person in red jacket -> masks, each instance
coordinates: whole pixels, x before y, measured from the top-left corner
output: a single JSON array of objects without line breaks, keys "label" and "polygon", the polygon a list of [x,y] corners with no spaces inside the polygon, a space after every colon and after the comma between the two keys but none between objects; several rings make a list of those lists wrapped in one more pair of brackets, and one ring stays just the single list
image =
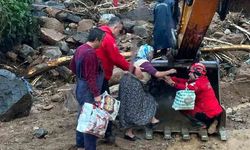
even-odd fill
[{"label": "person in red jacket", "polygon": [[[105,76],[102,89],[102,93],[106,91],[110,94],[108,83],[112,75],[114,66],[116,66],[126,71],[130,70],[130,63],[120,54],[119,49],[116,43],[116,36],[118,36],[123,30],[123,24],[120,18],[118,17],[112,17],[109,21],[107,25],[104,25],[99,28],[106,33],[104,37],[101,45],[96,51],[97,56],[100,60],[102,64],[104,72],[104,76]],[[112,134],[112,122],[109,122],[105,136],[106,141],[109,143],[113,143],[115,142],[115,138]],[[138,78],[142,78],[142,74],[140,69],[136,67],[133,67],[133,71]]]},{"label": "person in red jacket", "polygon": [[186,82],[187,84],[187,88],[190,90],[194,90],[196,95],[195,104],[194,110],[190,110],[182,111],[186,116],[191,117],[191,120],[194,121],[199,124],[204,128],[205,128],[209,127],[208,132],[209,134],[213,134],[216,130],[216,129],[218,122],[218,118],[221,114],[223,110],[219,103],[219,102],[216,97],[213,89],[206,75],[206,66],[201,63],[195,63],[190,67],[189,74],[189,79],[178,78],[176,77],[167,78],[166,81],[168,84],[178,89],[182,90],[186,88]]}]

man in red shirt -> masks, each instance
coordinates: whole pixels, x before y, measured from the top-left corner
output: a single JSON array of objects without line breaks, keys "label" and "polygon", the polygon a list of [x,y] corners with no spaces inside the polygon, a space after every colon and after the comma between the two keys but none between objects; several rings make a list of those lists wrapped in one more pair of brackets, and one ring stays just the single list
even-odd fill
[{"label": "man in red shirt", "polygon": [[[128,71],[130,67],[130,63],[120,54],[119,49],[116,43],[116,36],[118,36],[123,29],[123,24],[119,17],[114,17],[109,20],[108,25],[104,25],[99,28],[106,33],[103,39],[103,41],[101,45],[96,51],[97,57],[100,59],[103,66],[104,74],[105,76],[103,85],[102,92],[106,91],[110,94],[108,83],[112,75],[114,66],[116,66],[126,71]],[[107,142],[113,143],[115,142],[115,138],[112,134],[112,122],[109,122],[109,123],[105,136]],[[142,76],[141,70],[139,68],[133,67],[133,68],[135,75],[141,78]]]},{"label": "man in red shirt", "polygon": [[216,97],[213,89],[206,75],[206,67],[201,63],[195,63],[190,67],[189,74],[189,79],[185,79],[181,78],[173,77],[166,79],[166,82],[172,86],[178,89],[183,90],[186,88],[186,83],[189,90],[194,90],[196,95],[195,104],[194,110],[181,111],[183,112],[183,113],[192,118],[193,121],[197,120],[200,121],[195,123],[199,123],[201,122],[203,127],[209,127],[208,129],[208,133],[211,134],[215,132],[216,131],[216,127],[218,123],[218,118],[221,114],[223,110],[219,103],[219,102]]},{"label": "man in red shirt", "polygon": [[[96,55],[95,48],[99,47],[105,34],[105,32],[104,32],[98,28],[94,28],[90,30],[87,43],[84,44],[77,48],[77,49],[70,63],[70,67],[73,73],[76,74],[77,81],[76,88],[76,98],[78,102],[81,107],[80,108],[84,105],[85,102],[89,103],[93,103],[96,101],[100,101],[101,97],[100,97],[104,76],[101,64],[98,59]],[[97,137],[93,135],[85,133],[82,133],[77,131],[76,134],[76,145],[78,149],[79,150],[81,150],[85,148],[85,150],[96,150],[96,141]],[[80,113],[80,110],[77,112]],[[78,116],[79,118],[79,113]]]}]

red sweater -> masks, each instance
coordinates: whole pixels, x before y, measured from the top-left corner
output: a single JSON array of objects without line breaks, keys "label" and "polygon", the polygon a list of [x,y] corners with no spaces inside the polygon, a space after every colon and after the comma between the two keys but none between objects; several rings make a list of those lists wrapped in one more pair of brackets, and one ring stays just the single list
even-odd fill
[{"label": "red sweater", "polygon": [[188,86],[187,86],[189,90],[194,90],[196,95],[195,104],[194,110],[191,110],[185,111],[193,116],[197,113],[204,113],[208,116],[206,117],[212,118],[219,115],[222,111],[222,108],[219,103],[216,97],[213,89],[207,77],[206,76],[202,76],[197,79],[197,80],[193,82],[189,82],[187,81],[189,80],[180,78],[172,77],[172,79],[175,83],[175,87],[178,89],[182,90],[185,89],[186,85],[184,85],[188,82]]},{"label": "red sweater", "polygon": [[114,66],[116,66],[124,70],[129,70],[129,66],[130,66],[129,62],[121,55],[117,46],[116,43],[114,35],[112,33],[111,29],[107,26],[101,26],[100,29],[104,31],[105,31],[106,34],[105,35],[101,45],[96,51],[97,56],[101,61],[103,68],[105,76],[105,79],[108,80],[111,78],[113,71]]},{"label": "red sweater", "polygon": [[81,73],[83,78],[87,83],[90,90],[90,91],[94,96],[95,97],[100,95],[100,91],[97,86],[96,79],[99,73],[98,70],[101,64],[99,62],[94,49],[87,44],[84,44],[77,48],[77,49],[70,63],[70,68],[75,75],[76,73],[76,67],[77,61],[80,61],[80,57],[84,58],[83,59],[81,66],[82,73],[81,71]]}]

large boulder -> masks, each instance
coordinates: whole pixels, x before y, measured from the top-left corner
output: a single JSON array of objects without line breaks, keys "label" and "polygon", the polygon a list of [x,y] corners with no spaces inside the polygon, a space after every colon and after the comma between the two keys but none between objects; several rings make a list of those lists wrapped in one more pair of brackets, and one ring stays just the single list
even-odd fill
[{"label": "large boulder", "polygon": [[63,23],[62,23],[56,19],[55,18],[43,17],[45,16],[41,17],[40,18],[41,21],[42,27],[50,29],[53,29],[62,33],[63,33],[64,29],[64,27]]},{"label": "large boulder", "polygon": [[46,42],[53,45],[65,38],[66,36],[59,32],[53,29],[43,28],[41,28],[41,38]]},{"label": "large boulder", "polygon": [[0,69],[0,117],[0,121],[9,121],[16,118],[25,116],[29,115],[31,108],[33,100],[32,101],[32,96],[30,93],[30,89],[27,84],[27,82],[21,79],[16,77],[16,75],[7,70],[3,69]]}]

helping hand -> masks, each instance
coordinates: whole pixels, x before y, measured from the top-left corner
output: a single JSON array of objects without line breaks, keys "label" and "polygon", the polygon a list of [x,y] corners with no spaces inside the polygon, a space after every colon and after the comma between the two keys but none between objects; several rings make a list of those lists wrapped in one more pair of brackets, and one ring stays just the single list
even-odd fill
[{"label": "helping hand", "polygon": [[170,73],[168,74],[172,74],[177,73],[177,70],[175,69],[171,69],[167,71]]},{"label": "helping hand", "polygon": [[134,75],[139,79],[143,79],[143,75],[141,69],[139,67],[135,67]]},{"label": "helping hand", "polygon": [[175,84],[175,83],[169,76],[165,76],[164,79],[165,82],[171,86],[174,86]]}]

